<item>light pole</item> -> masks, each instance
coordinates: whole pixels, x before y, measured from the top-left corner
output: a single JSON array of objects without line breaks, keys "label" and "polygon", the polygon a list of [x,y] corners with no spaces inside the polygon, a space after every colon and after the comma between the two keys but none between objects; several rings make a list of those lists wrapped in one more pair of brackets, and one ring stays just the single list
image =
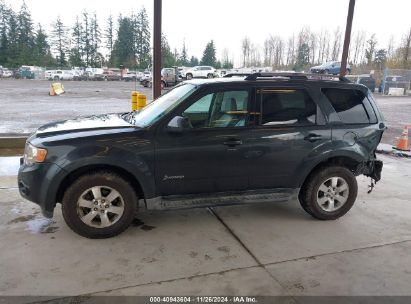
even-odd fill
[{"label": "light pole", "polygon": [[355,4],[355,0],[350,0],[349,5],[346,27],[345,36],[342,55],[340,71],[340,76],[345,76],[346,74],[346,68],[350,42],[352,25]]},{"label": "light pole", "polygon": [[162,0],[154,0],[154,20],[153,51],[153,63],[152,74],[153,80],[152,78],[153,84],[153,99],[158,98],[161,94],[161,35],[162,13]]}]

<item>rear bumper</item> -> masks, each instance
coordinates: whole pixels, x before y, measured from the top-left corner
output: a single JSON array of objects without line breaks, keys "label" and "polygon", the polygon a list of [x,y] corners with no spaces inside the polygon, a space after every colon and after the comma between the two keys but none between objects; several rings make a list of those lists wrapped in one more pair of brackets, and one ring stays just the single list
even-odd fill
[{"label": "rear bumper", "polygon": [[360,164],[358,168],[357,169],[356,175],[363,174],[371,178],[377,182],[381,179],[381,175],[383,166],[383,162],[380,160],[374,159],[364,163]]},{"label": "rear bumper", "polygon": [[52,163],[35,164],[31,166],[24,165],[22,158],[20,161],[20,166],[18,174],[18,184],[20,195],[24,198],[39,205],[41,207],[42,213],[45,217],[51,218],[53,216],[53,212],[56,205],[56,200],[58,188],[62,180],[65,171],[58,166]]}]

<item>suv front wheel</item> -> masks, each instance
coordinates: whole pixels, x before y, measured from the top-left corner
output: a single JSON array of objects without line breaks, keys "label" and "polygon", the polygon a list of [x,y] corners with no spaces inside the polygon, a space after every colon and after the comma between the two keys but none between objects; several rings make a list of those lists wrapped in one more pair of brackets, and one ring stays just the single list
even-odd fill
[{"label": "suv front wheel", "polygon": [[132,186],[120,176],[111,172],[94,172],[80,177],[68,188],[63,197],[62,204],[62,210],[63,216],[67,224],[73,231],[87,238],[108,238],[119,234],[128,228],[134,218],[137,208],[138,200],[135,192]]},{"label": "suv front wheel", "polygon": [[353,173],[347,168],[339,166],[330,166],[328,167],[324,167],[317,170],[309,176],[308,180],[301,190],[299,199],[301,205],[305,211],[315,218],[321,220],[334,220],[346,214],[351,208],[356,200],[358,188],[356,179]]}]

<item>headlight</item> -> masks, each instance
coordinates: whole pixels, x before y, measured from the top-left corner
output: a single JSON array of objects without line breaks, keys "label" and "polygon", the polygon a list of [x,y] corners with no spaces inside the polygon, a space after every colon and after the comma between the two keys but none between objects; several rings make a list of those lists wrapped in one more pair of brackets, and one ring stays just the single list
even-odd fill
[{"label": "headlight", "polygon": [[26,165],[32,165],[35,163],[40,163],[44,162],[45,159],[47,154],[47,149],[37,148],[30,143],[26,143],[24,157],[24,161]]}]

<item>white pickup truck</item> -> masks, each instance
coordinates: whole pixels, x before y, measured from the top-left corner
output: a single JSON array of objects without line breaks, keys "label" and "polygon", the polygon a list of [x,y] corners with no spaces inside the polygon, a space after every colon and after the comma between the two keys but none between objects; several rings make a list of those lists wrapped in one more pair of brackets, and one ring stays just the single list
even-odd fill
[{"label": "white pickup truck", "polygon": [[64,80],[73,80],[74,75],[72,71],[68,70],[56,70],[54,71],[47,71],[46,74],[46,78],[49,80],[59,81]]}]

